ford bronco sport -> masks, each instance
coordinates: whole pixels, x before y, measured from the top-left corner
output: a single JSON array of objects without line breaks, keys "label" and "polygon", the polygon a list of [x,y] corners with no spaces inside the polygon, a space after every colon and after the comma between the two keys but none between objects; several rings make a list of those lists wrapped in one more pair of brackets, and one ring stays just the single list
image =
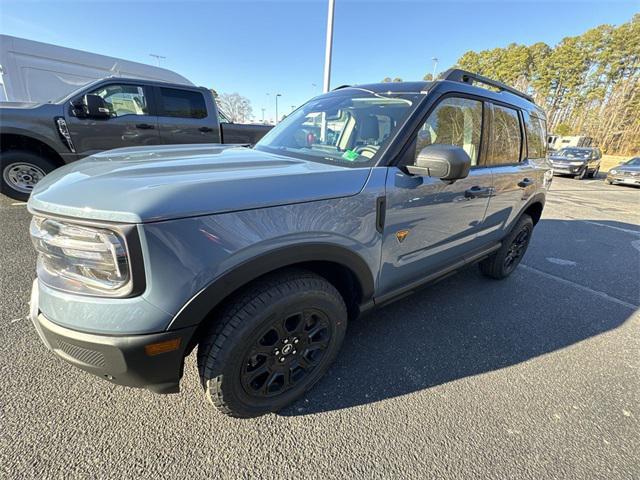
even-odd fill
[{"label": "ford bronco sport", "polygon": [[62,359],[114,383],[167,393],[178,392],[185,356],[196,348],[202,386],[209,401],[226,414],[246,418],[281,409],[310,388],[327,370],[339,351],[349,320],[476,261],[486,276],[501,280],[512,273],[524,255],[543,208],[552,173],[545,157],[545,116],[529,97],[500,83],[459,70],[450,70],[436,82],[411,82],[343,87],[313,99],[288,116],[251,149],[192,145],[128,148],[100,153],[56,170],[37,185],[27,205],[33,216],[30,233],[39,256],[31,303],[31,318],[44,344]]}]

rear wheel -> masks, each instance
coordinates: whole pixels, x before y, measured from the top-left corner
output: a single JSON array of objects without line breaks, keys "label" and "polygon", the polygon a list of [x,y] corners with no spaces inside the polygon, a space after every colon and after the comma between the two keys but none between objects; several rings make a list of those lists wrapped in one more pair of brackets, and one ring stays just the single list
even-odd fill
[{"label": "rear wheel", "polygon": [[252,284],[227,304],[215,326],[201,342],[198,351],[198,362],[201,379],[207,399],[220,411],[230,416],[248,418],[279,410],[293,401],[314,385],[326,371],[337,355],[345,334],[347,322],[347,311],[343,299],[335,287],[323,278],[303,270],[290,270],[268,276]]},{"label": "rear wheel", "polygon": [[0,189],[2,193],[14,199],[24,201],[28,200],[30,193],[38,182],[47,174],[55,169],[56,165],[48,159],[34,153],[26,151],[15,150],[2,152],[0,155],[2,174],[0,184]]},{"label": "rear wheel", "polygon": [[511,274],[519,264],[527,249],[530,241],[533,229],[533,221],[529,215],[523,214],[507,237],[503,241],[501,248],[489,257],[480,263],[480,270],[486,276],[496,279],[501,279],[505,278]]}]

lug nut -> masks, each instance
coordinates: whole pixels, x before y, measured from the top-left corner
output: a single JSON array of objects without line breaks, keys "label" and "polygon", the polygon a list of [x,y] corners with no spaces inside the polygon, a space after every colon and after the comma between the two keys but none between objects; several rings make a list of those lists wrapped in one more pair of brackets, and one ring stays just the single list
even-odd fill
[{"label": "lug nut", "polygon": [[298,352],[295,350],[293,350],[292,354],[296,354]]},{"label": "lug nut", "polygon": [[283,358],[282,356],[279,361],[281,362],[279,363],[283,363],[285,360],[284,356]]},{"label": "lug nut", "polygon": [[275,355],[279,355],[280,353],[280,352],[277,348],[274,352]]},{"label": "lug nut", "polygon": [[282,342],[286,344],[289,343],[289,339],[285,338],[287,339],[283,339],[285,340]]},{"label": "lug nut", "polygon": [[295,345],[296,344],[299,342],[298,338],[295,338],[294,341]]}]

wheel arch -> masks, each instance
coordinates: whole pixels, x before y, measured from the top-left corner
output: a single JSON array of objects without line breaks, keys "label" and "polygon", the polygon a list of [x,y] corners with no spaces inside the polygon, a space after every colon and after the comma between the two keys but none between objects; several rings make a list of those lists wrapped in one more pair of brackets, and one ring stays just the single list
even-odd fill
[{"label": "wheel arch", "polygon": [[347,303],[350,317],[357,316],[360,305],[371,301],[374,291],[374,277],[366,261],[357,253],[345,247],[332,244],[308,243],[271,250],[238,265],[219,276],[198,293],[176,314],[166,330],[171,330],[196,325],[209,324],[217,309],[232,295],[250,283],[267,274],[287,268],[295,267],[307,269],[325,278],[337,288]]},{"label": "wheel arch", "polygon": [[65,165],[65,162],[61,155],[56,151],[54,147],[44,140],[33,135],[28,132],[23,132],[19,130],[11,131],[3,130],[0,134],[0,151],[3,152],[15,150],[25,150],[42,156],[54,162],[57,167]]},{"label": "wheel arch", "polygon": [[532,218],[534,226],[538,223],[541,217],[544,206],[545,200],[544,194],[537,194],[528,202],[522,213],[528,215]]}]

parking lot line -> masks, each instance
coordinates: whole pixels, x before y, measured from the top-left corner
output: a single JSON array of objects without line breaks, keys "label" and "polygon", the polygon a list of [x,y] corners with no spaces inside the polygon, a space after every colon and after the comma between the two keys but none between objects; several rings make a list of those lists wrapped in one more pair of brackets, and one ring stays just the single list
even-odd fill
[{"label": "parking lot line", "polygon": [[639,304],[638,306],[612,296],[604,292],[596,290],[558,276],[551,274],[530,266],[521,263],[520,267],[528,271],[532,272],[549,279],[557,281],[566,285],[569,285],[583,291],[628,308],[634,310],[640,308]]}]

